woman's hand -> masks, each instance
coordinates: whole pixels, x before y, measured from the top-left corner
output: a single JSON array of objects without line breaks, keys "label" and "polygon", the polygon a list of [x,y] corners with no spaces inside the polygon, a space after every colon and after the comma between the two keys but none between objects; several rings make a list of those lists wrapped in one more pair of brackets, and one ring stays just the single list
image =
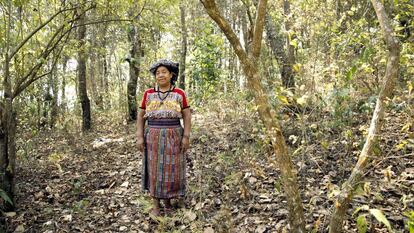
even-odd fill
[{"label": "woman's hand", "polygon": [[137,141],[138,150],[142,152],[144,152],[144,137],[140,136],[138,136]]},{"label": "woman's hand", "polygon": [[189,137],[187,136],[183,136],[181,144],[181,151],[184,153],[188,150],[189,146]]}]

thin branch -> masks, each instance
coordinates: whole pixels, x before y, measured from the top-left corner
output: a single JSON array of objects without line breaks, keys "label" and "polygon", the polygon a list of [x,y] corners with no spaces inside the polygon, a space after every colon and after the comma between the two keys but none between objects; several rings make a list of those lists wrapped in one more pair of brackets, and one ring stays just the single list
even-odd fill
[{"label": "thin branch", "polygon": [[243,6],[244,4],[246,8],[246,12],[248,16],[249,21],[251,26],[253,27],[254,23],[253,21],[253,17],[251,13],[250,8],[246,1],[244,0],[242,0]]},{"label": "thin branch", "polygon": [[60,32],[64,29],[65,25],[66,24],[62,24],[60,28],[54,33],[52,37],[49,41],[44,50],[40,56],[42,59],[27,72],[22,78],[17,81],[11,98],[15,98],[19,93],[25,89],[28,85],[27,85],[23,88],[22,89],[22,85],[29,77],[33,77],[43,65],[46,59],[52,51],[56,48],[59,43],[63,38],[67,34],[74,28],[74,24],[82,15],[86,14],[86,12],[95,7],[92,5],[80,14],[75,17],[66,23],[70,23],[70,28],[63,33],[61,35],[53,45],[54,40]]},{"label": "thin branch", "polygon": [[144,2],[141,9],[138,13],[134,18],[134,19],[138,19],[139,15],[140,17],[145,8],[147,2],[145,0]]},{"label": "thin branch", "polygon": [[247,61],[248,57],[246,52],[243,48],[241,44],[239,39],[229,24],[224,18],[221,14],[214,0],[200,0],[201,2],[204,6],[211,18],[215,21],[226,36],[233,47],[235,51],[235,52],[242,61]]},{"label": "thin branch", "polygon": [[20,79],[23,80],[20,85],[16,87],[15,91],[13,93],[13,98],[17,97],[19,94],[34,82],[43,77],[51,73],[56,66],[58,61],[60,57],[60,55],[63,50],[64,46],[67,42],[73,27],[71,27],[71,28],[64,32],[62,35],[54,45],[49,51],[46,57],[53,51],[55,50],[55,49],[62,39],[62,38],[66,36],[66,37],[58,53],[55,57],[51,68],[50,71],[47,72],[38,76],[35,76],[38,71],[43,64],[44,62],[39,63],[40,65],[32,74],[30,79],[28,81],[24,82],[27,78],[26,76],[26,79]]},{"label": "thin branch", "polygon": [[133,19],[111,19],[107,20],[94,21],[83,23],[85,24],[74,25],[73,28],[78,28],[76,27],[91,25],[103,23],[112,22],[132,22],[135,20]]},{"label": "thin branch", "polygon": [[6,7],[7,6],[5,6],[3,1],[1,1],[0,4],[0,6],[5,13],[4,15],[6,15],[8,13]]},{"label": "thin branch", "polygon": [[66,11],[74,10],[78,8],[79,7],[72,7],[74,8],[63,9],[57,12],[53,15],[47,20],[36,28],[23,39],[14,49],[10,54],[9,57],[10,59],[13,58],[16,53],[26,44],[29,39],[33,37],[36,33],[48,24],[56,17],[60,14]]},{"label": "thin branch", "polygon": [[22,78],[18,79],[13,89],[15,90],[12,96],[15,97],[16,95],[15,93],[19,88],[24,81],[34,73],[38,71],[41,67],[44,64],[45,60],[50,53],[50,50],[51,46],[52,48],[52,51],[56,45],[55,43],[53,47],[52,47],[53,41],[55,40],[59,33],[61,33],[65,26],[66,25],[62,25],[52,36],[41,55],[39,57],[41,58],[39,62],[30,69]]},{"label": "thin branch", "polygon": [[261,43],[263,36],[263,30],[266,12],[266,10],[267,0],[260,0],[258,4],[256,15],[256,20],[254,28],[253,40],[252,45],[252,55],[254,59],[254,61],[258,61],[259,55],[260,55]]}]

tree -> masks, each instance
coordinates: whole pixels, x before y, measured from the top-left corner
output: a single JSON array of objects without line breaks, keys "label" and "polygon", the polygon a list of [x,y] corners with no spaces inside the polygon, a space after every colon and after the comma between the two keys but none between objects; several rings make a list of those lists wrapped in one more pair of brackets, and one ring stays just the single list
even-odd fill
[{"label": "tree", "polygon": [[281,170],[283,186],[288,203],[289,215],[289,221],[292,232],[305,232],[305,221],[301,199],[298,187],[296,173],[289,155],[287,146],[279,123],[275,115],[274,110],[271,109],[268,98],[260,82],[260,75],[257,67],[257,63],[260,53],[262,37],[267,1],[265,0],[260,0],[257,7],[256,19],[252,36],[252,41],[248,54],[242,47],[239,39],[227,21],[221,14],[214,0],[200,0],[210,17],[214,20],[226,36],[240,60],[244,72],[247,77],[248,83],[248,87],[254,96],[258,112],[266,128],[267,134],[271,141],[276,158]]},{"label": "tree", "polygon": [[[43,21],[26,35],[21,37],[13,37],[13,14],[17,12],[13,7],[12,2],[8,0],[7,5],[6,22],[7,26],[5,32],[5,42],[3,70],[3,95],[0,100],[0,115],[1,120],[0,125],[0,188],[6,192],[11,199],[13,199],[14,193],[14,182],[16,154],[16,114],[13,104],[13,100],[19,96],[23,91],[33,83],[41,78],[51,74],[60,56],[64,43],[68,38],[72,29],[74,28],[74,23],[79,19],[73,14],[80,6],[69,6],[65,5],[47,19]],[[58,27],[51,33],[46,41],[45,45],[32,61],[35,61],[28,64],[23,71],[23,75],[18,75],[11,68],[12,64],[11,61],[23,48],[38,32],[57,20],[58,16],[62,16],[63,20],[58,22]],[[43,69],[48,60],[49,56],[53,52],[57,52],[52,61],[51,70],[45,71],[39,74]],[[79,12],[82,14],[91,9],[91,5],[84,10]],[[6,206],[6,210],[12,209],[12,206]]]},{"label": "tree", "polygon": [[87,89],[86,76],[86,64],[87,60],[86,51],[86,25],[82,25],[86,22],[85,19],[85,14],[83,14],[78,16],[80,25],[77,30],[78,50],[78,55],[77,59],[78,63],[77,70],[78,68],[78,90],[79,100],[81,104],[82,112],[82,130],[86,131],[91,128],[91,114],[90,101],[88,97]]},{"label": "tree", "polygon": [[294,46],[292,45],[292,41],[293,33],[289,30],[291,30],[291,24],[292,17],[290,14],[290,4],[289,0],[284,0],[283,3],[284,14],[285,20],[284,24],[285,30],[287,35],[283,36],[280,31],[280,28],[278,32],[276,25],[269,14],[266,15],[265,21],[265,25],[267,33],[266,35],[273,53],[276,57],[279,67],[281,75],[282,82],[285,88],[289,88],[294,90],[295,82],[294,78],[293,65],[295,65],[295,61]]},{"label": "tree", "polygon": [[186,19],[185,6],[185,2],[186,1],[182,0],[180,2],[180,10],[181,28],[181,32],[182,36],[181,40],[180,61],[180,70],[179,87],[183,89],[185,89],[185,72],[186,66],[187,46],[187,34]]},{"label": "tree", "polygon": [[372,118],[368,134],[363,148],[359,156],[358,161],[347,181],[342,186],[342,188],[336,200],[330,222],[330,227],[329,232],[332,233],[342,232],[342,226],[345,216],[346,211],[352,199],[353,192],[362,178],[365,170],[367,166],[370,162],[373,155],[373,150],[380,134],[381,129],[388,98],[391,97],[399,71],[400,47],[398,39],[395,36],[389,19],[381,2],[377,0],[370,0],[374,8],[384,35],[384,37],[388,50],[388,59],[385,74],[380,92],[377,100],[375,109]]},{"label": "tree", "polygon": [[[128,112],[128,121],[135,121],[137,118],[137,102],[136,97],[137,87],[137,83],[141,68],[141,57],[143,53],[142,42],[140,31],[137,25],[139,21],[142,11],[144,8],[143,6],[141,10],[137,15],[133,16],[134,11],[130,11],[130,17],[134,19],[128,29],[128,40],[130,44],[130,49],[129,54],[127,59],[126,59],[129,64],[129,78],[127,86]],[[133,9],[137,9],[139,4],[135,0]]]}]

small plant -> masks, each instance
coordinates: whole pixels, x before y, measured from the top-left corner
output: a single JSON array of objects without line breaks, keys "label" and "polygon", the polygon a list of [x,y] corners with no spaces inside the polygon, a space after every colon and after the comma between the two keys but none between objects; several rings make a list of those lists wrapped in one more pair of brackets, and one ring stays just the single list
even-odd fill
[{"label": "small plant", "polygon": [[377,209],[370,209],[368,205],[364,205],[359,207],[354,211],[353,216],[359,212],[362,211],[367,211],[367,213],[360,214],[357,218],[357,228],[359,233],[363,233],[367,232],[368,226],[367,219],[366,221],[366,216],[370,214],[375,217],[376,220],[384,224],[387,228],[389,232],[393,232],[392,228],[388,220],[381,210]]},{"label": "small plant", "polygon": [[7,203],[13,206],[14,206],[13,202],[6,192],[2,189],[0,189],[0,197]]},{"label": "small plant", "polygon": [[85,209],[89,207],[90,203],[91,202],[87,199],[83,199],[75,203],[75,205],[73,207],[73,211],[79,213],[80,215],[84,215],[85,213]]},{"label": "small plant", "polygon": [[405,212],[404,214],[408,219],[406,225],[406,227],[409,231],[409,233],[414,233],[414,211],[408,211],[410,212]]},{"label": "small plant", "polygon": [[82,176],[78,179],[77,179],[72,182],[72,187],[73,185],[72,191],[74,195],[79,195],[81,191],[81,188],[85,180],[85,178],[86,177]]}]

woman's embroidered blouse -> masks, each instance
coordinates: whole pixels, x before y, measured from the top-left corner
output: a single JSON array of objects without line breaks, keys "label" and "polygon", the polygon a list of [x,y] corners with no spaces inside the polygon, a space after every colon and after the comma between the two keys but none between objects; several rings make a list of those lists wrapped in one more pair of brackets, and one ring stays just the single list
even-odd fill
[{"label": "woman's embroidered blouse", "polygon": [[173,89],[166,92],[159,91],[154,88],[149,89],[145,91],[141,104],[140,108],[145,110],[146,112],[144,116],[145,119],[163,119],[167,118],[171,119],[178,118],[182,118],[182,114],[181,111],[186,108],[190,107],[188,104],[185,93],[182,89],[173,86]]}]

